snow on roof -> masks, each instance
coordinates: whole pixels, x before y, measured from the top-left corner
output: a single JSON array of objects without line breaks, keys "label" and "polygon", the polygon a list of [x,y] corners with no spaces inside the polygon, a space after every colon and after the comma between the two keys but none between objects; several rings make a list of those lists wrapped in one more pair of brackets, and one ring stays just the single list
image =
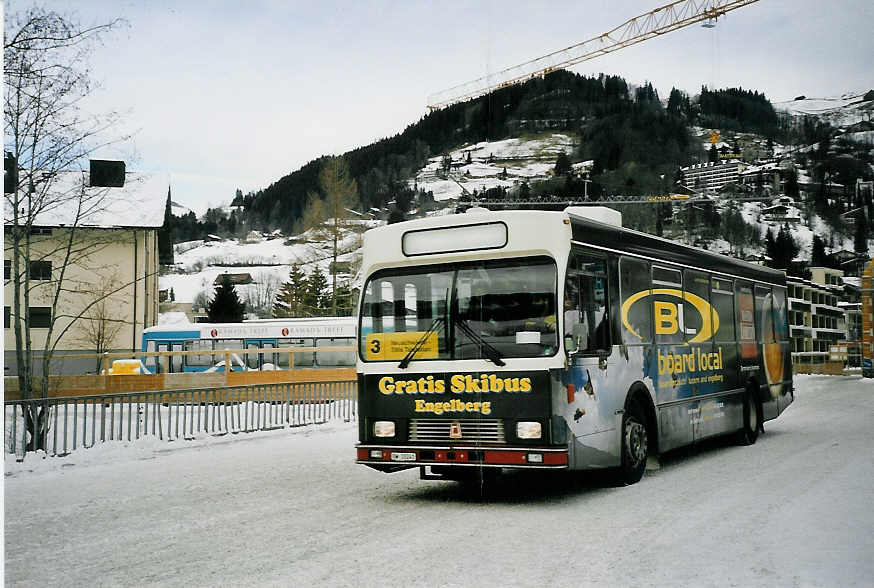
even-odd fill
[{"label": "snow on roof", "polygon": [[163,325],[190,324],[190,323],[185,312],[173,311],[169,312],[160,313],[158,319],[158,324]]},{"label": "snow on roof", "polygon": [[[162,227],[169,180],[167,176],[161,174],[125,173],[125,187],[88,187],[89,175],[85,172],[74,171],[58,173],[47,189],[44,203],[35,215],[33,225],[46,227],[69,226],[108,228],[119,227]],[[12,222],[12,208],[8,198],[4,201],[4,223]]]}]

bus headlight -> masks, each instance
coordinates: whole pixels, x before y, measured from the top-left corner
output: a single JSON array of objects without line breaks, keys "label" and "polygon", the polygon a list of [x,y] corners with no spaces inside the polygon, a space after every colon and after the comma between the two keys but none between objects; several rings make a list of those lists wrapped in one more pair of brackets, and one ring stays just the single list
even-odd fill
[{"label": "bus headlight", "polygon": [[540,422],[521,421],[517,422],[516,431],[516,437],[520,439],[540,439],[542,436],[542,428]]},{"label": "bus headlight", "polygon": [[373,425],[373,433],[375,437],[395,437],[395,425],[394,421],[375,421]]}]

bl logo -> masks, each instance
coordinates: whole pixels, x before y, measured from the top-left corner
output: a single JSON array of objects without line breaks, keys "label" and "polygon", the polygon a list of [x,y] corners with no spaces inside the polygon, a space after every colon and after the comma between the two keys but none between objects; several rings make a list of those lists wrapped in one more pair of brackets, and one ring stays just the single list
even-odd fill
[{"label": "bl logo", "polygon": [[[633,305],[637,302],[653,296],[669,297],[680,300],[676,303],[664,300],[653,300],[653,308],[655,319],[655,335],[671,335],[681,332],[687,335],[695,335],[687,342],[692,343],[699,343],[709,340],[718,329],[720,323],[718,314],[706,300],[694,294],[676,289],[659,288],[635,293],[627,298],[622,305],[621,310],[622,321],[625,328],[639,339],[643,339],[638,331],[634,328],[629,319],[629,314]],[[701,329],[687,328],[685,324],[685,309],[683,301],[689,303],[701,317]]]}]

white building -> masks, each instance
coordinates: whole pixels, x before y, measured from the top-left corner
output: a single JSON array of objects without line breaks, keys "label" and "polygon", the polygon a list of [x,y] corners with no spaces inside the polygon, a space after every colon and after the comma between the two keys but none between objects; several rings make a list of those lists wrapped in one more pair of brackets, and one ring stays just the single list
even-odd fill
[{"label": "white building", "polygon": [[736,160],[732,160],[724,163],[713,163],[697,164],[681,168],[683,176],[683,186],[698,191],[715,192],[727,184],[733,182],[737,183],[744,168],[744,164]]},{"label": "white building", "polygon": [[[25,311],[30,317],[32,347],[38,358],[47,345],[54,347],[57,355],[93,353],[99,345],[106,351],[124,351],[140,349],[142,329],[156,324],[158,315],[158,274],[157,229],[162,225],[168,184],[166,177],[127,173],[123,187],[89,187],[88,173],[69,172],[53,180],[48,197],[56,205],[43,207],[35,216],[29,233],[30,249],[27,258],[22,244],[18,280],[24,286],[25,272],[29,273],[30,299]],[[15,328],[14,215],[7,197],[4,213],[4,339],[5,375],[17,375]],[[96,358],[85,361],[66,361],[53,364],[53,373],[83,373],[97,369]]]}]

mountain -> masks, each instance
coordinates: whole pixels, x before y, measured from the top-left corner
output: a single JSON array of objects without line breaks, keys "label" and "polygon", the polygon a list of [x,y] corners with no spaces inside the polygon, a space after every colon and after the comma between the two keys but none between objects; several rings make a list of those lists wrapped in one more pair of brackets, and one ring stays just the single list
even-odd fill
[{"label": "mountain", "polygon": [[[452,213],[467,196],[549,202],[584,196],[621,210],[625,226],[739,257],[764,258],[769,230],[773,241],[791,236],[799,251],[790,271],[803,275],[808,261],[834,265],[854,252],[872,251],[874,206],[870,181],[874,179],[873,91],[854,92],[835,98],[806,98],[772,105],[762,93],[736,88],[713,91],[704,88],[694,97],[674,88],[664,101],[649,83],[635,88],[616,76],[585,77],[566,72],[560,72],[426,115],[399,134],[343,154],[358,185],[360,204],[355,218],[374,217],[372,223],[423,215]],[[191,214],[177,228],[176,241],[202,239],[209,233],[234,238],[247,254],[233,255],[216,244],[189,244],[190,255],[177,249],[177,279],[183,292],[207,290],[230,256],[236,269],[273,267],[274,281],[286,275],[294,259],[328,272],[327,258],[319,253],[327,246],[302,223],[310,198],[319,192],[320,157],[262,190],[237,198],[233,210],[212,209],[195,225]],[[682,167],[739,155],[746,167],[743,178],[687,205],[676,203],[617,204],[610,196],[663,195],[696,187],[678,185]],[[243,243],[254,231],[295,236],[288,239],[273,239],[258,246]],[[354,236],[350,233],[350,248],[343,259],[354,263]],[[286,250],[306,244],[307,252]],[[345,279],[354,281],[354,267]]]},{"label": "mountain", "polygon": [[[595,169],[612,170],[629,161],[637,161],[668,170],[681,166],[692,154],[688,151],[692,146],[685,120],[688,113],[664,108],[651,84],[635,89],[619,76],[586,77],[562,70],[523,84],[502,89],[483,97],[429,113],[397,135],[343,154],[358,185],[359,198],[363,209],[387,207],[391,201],[402,204],[427,194],[420,188],[418,194],[408,181],[435,156],[447,156],[454,150],[485,141],[498,141],[546,131],[565,132],[586,138],[579,160],[593,159]],[[246,212],[251,223],[263,229],[281,228],[292,231],[304,214],[309,198],[319,190],[318,175],[322,159],[316,159],[264,189],[252,194]]]}]

